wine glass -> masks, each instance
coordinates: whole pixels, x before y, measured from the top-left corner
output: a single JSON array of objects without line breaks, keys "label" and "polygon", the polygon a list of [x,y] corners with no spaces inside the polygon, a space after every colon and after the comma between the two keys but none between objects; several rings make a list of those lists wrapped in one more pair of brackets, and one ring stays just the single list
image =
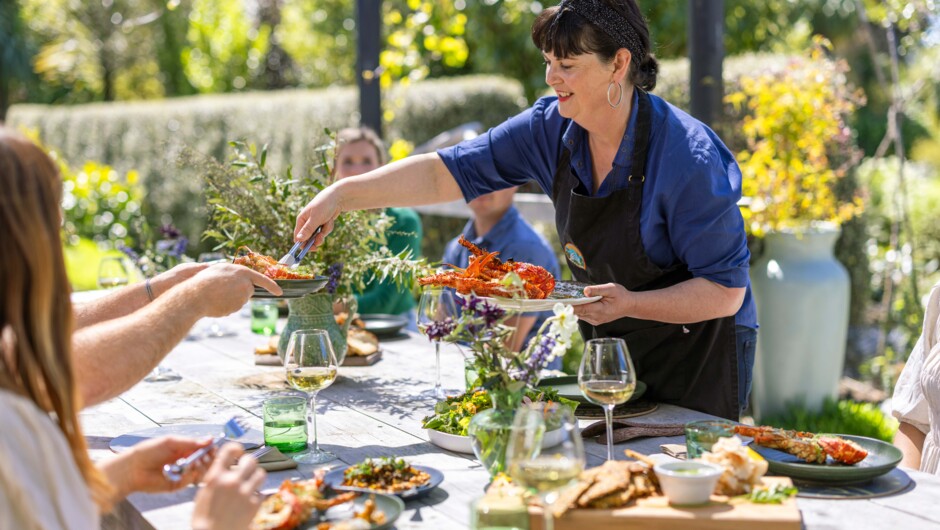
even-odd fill
[{"label": "wine glass", "polygon": [[336,458],[333,454],[319,450],[316,426],[316,396],[319,391],[331,385],[337,375],[337,362],[332,344],[326,330],[298,330],[291,334],[287,347],[284,362],[288,382],[294,388],[306,393],[308,397],[307,417],[309,450],[293,457],[298,463],[315,464],[331,461]]},{"label": "wine glass", "polygon": [[104,289],[109,289],[127,285],[130,279],[130,275],[123,257],[115,256],[102,258],[99,265],[97,283],[99,288]]},{"label": "wine glass", "polygon": [[[201,329],[197,331],[196,335],[201,335],[203,331],[206,337],[211,338],[219,338],[236,335],[235,331],[230,327],[226,325],[224,319],[220,318],[205,318],[205,325],[201,326]],[[199,254],[198,259],[198,263],[218,263],[227,261],[226,256],[219,252],[207,252]]]},{"label": "wine glass", "polygon": [[535,402],[521,407],[516,411],[506,453],[507,468],[511,478],[523,486],[537,491],[542,501],[545,530],[552,530],[554,519],[550,505],[556,500],[560,490],[574,482],[585,468],[585,454],[578,425],[570,408],[558,403]]},{"label": "wine glass", "polygon": [[578,373],[578,382],[583,395],[591,402],[604,407],[606,424],[608,461],[612,459],[612,413],[615,406],[627,402],[633,394],[636,384],[636,375],[626,343],[620,338],[602,338],[587,340]]},{"label": "wine glass", "polygon": [[[438,287],[431,287],[422,292],[418,308],[417,320],[418,330],[427,335],[428,328],[435,322],[440,322],[448,318],[456,318],[456,305],[451,291]],[[437,399],[442,400],[446,397],[441,384],[440,339],[432,339],[435,345],[436,367],[436,377],[434,395]]]}]

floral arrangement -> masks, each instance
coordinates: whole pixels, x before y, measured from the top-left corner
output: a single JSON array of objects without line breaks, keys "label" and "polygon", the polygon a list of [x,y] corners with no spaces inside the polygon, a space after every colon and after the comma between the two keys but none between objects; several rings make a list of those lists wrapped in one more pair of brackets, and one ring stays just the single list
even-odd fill
[{"label": "floral arrangement", "polygon": [[[281,174],[266,167],[267,146],[257,149],[255,145],[242,142],[230,142],[235,154],[227,165],[185,148],[180,155],[181,164],[197,168],[204,175],[210,214],[209,228],[204,232],[204,238],[219,241],[218,249],[225,249],[233,253],[242,245],[269,256],[280,257],[290,248],[297,214],[307,202],[330,183],[333,144],[315,149],[317,161],[306,176],[294,175],[290,166]],[[416,260],[407,252],[393,254],[386,246],[386,232],[395,221],[382,211],[349,211],[336,219],[334,229],[322,247],[306,256],[301,265],[302,271],[331,277],[327,289],[331,294],[346,295],[362,291],[373,277],[390,278],[400,285],[409,285],[414,274],[423,270],[425,260]]]},{"label": "floral arrangement", "polygon": [[162,225],[159,230],[160,238],[155,241],[151,231],[143,222],[139,229],[141,242],[139,248],[135,249],[118,240],[116,247],[147,277],[152,277],[181,263],[193,261],[185,254],[189,241],[173,224]]},{"label": "floral arrangement", "polygon": [[818,38],[808,60],[795,60],[780,72],[741,78],[741,91],[727,95],[726,100],[737,107],[748,109],[741,126],[748,147],[737,154],[743,175],[742,194],[751,201],[741,208],[748,233],[760,237],[766,232],[784,229],[804,229],[816,220],[841,224],[862,210],[862,199],[858,197],[851,201],[839,201],[834,187],[860,157],[846,119],[865,100],[861,93],[853,91],[846,80],[847,65],[825,58],[828,42]]},{"label": "floral arrangement", "polygon": [[544,322],[536,334],[521,352],[513,352],[508,345],[508,340],[514,329],[504,323],[513,314],[487,301],[471,295],[466,297],[458,297],[457,302],[462,311],[460,317],[455,320],[451,318],[432,323],[425,332],[429,339],[464,344],[473,354],[473,368],[477,371],[479,386],[485,389],[504,389],[510,392],[520,392],[537,384],[540,371],[557,357],[563,356],[573,336],[579,332],[573,308],[559,303],[554,306],[553,315]]}]

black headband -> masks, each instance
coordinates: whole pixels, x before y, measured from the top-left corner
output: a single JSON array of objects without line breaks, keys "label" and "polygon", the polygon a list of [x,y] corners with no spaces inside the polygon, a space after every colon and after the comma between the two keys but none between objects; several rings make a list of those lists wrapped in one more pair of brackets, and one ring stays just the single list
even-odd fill
[{"label": "black headband", "polygon": [[566,11],[570,11],[579,15],[608,35],[619,47],[626,48],[639,62],[645,55],[641,39],[635,30],[620,13],[612,9],[602,0],[564,0],[560,3],[552,24],[557,24],[562,14]]}]

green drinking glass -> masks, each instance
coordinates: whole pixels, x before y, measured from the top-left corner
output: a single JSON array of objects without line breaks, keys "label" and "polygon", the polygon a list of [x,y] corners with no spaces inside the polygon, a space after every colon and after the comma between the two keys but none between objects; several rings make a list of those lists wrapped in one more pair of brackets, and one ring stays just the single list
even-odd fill
[{"label": "green drinking glass", "polygon": [[301,396],[279,396],[265,400],[263,405],[264,437],[265,445],[276,447],[283,453],[301,452],[307,449],[306,404],[306,398]]}]

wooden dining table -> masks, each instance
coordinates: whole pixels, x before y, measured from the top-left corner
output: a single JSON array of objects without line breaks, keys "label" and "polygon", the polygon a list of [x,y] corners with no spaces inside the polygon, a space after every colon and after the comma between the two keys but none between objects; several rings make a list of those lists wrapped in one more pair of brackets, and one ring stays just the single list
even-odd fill
[{"label": "wooden dining table", "polygon": [[[341,367],[336,381],[318,394],[316,414],[320,447],[335,454],[338,459],[318,466],[302,465],[295,469],[269,473],[264,488],[275,488],[286,478],[310,478],[316,468],[353,464],[371,457],[405,457],[410,463],[434,467],[445,475],[442,484],[426,496],[409,501],[394,526],[399,529],[469,529],[471,501],[483,495],[489,474],[472,455],[449,452],[430,443],[421,421],[432,412],[435,401],[432,394],[435,371],[433,347],[422,335],[404,332],[380,342],[383,358],[372,366]],[[252,429],[262,430],[262,402],[273,396],[295,392],[286,385],[282,367],[256,364],[254,349],[269,339],[249,332],[249,319],[244,312],[224,318],[222,322],[236,334],[227,337],[186,340],[173,349],[161,364],[179,374],[177,381],[141,382],[119,397],[81,412],[81,420],[94,459],[110,457],[112,440],[121,435],[154,428],[193,424],[221,424],[234,415],[247,420]],[[863,500],[823,500],[798,498],[798,502],[805,528],[922,528],[940,525],[940,477],[907,469],[914,484],[899,495]],[[169,494],[132,494],[103,520],[103,528],[176,530],[189,527],[197,487],[189,487]],[[464,358],[456,346],[444,345],[441,353],[443,387],[455,393],[464,389]],[[635,419],[651,425],[681,423],[710,417],[693,410],[662,404],[652,413]],[[624,459],[623,449],[629,448],[644,454],[659,454],[661,444],[684,444],[683,436],[634,439],[615,446],[615,458]],[[606,445],[585,440],[588,467],[601,464],[606,457]],[[197,331],[207,323],[203,321],[196,325]],[[582,420],[582,427],[593,422]],[[125,355],[134,355],[133,347]]]}]

